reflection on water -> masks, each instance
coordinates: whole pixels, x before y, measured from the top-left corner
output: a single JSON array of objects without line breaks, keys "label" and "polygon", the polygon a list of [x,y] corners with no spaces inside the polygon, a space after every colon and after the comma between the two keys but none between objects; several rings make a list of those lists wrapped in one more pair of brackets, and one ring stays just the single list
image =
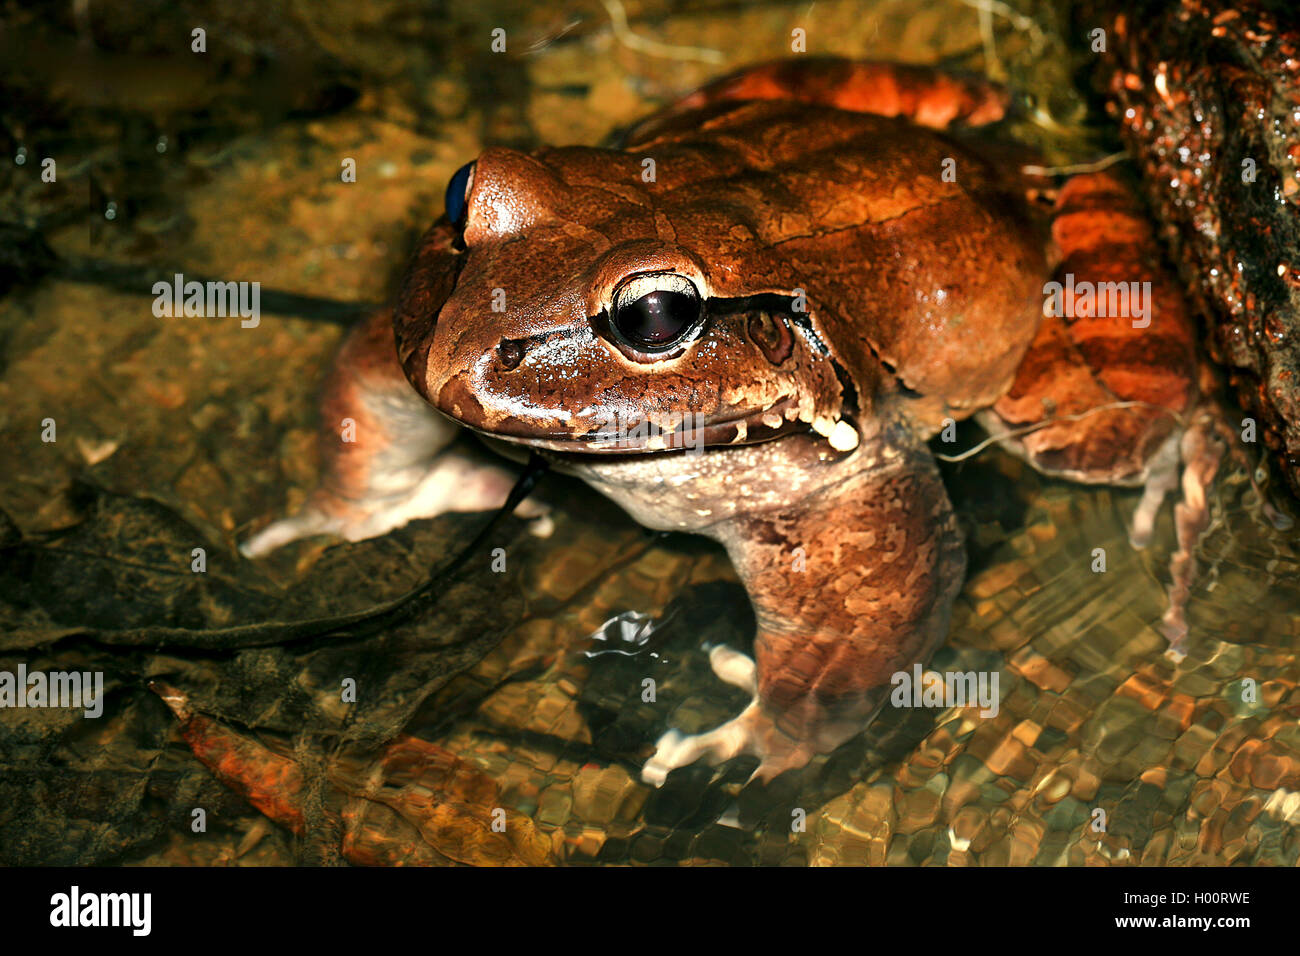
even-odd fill
[{"label": "reflection on water", "polygon": [[[567,862],[830,864],[1296,864],[1300,818],[1300,558],[1294,538],[1260,522],[1244,481],[1222,483],[1217,520],[1203,543],[1186,659],[1172,660],[1157,629],[1174,529],[1167,511],[1147,552],[1130,549],[1125,526],[1137,493],[1074,487],[1040,478],[998,451],[944,470],[970,543],[971,573],[956,608],[950,640],[929,665],[936,671],[997,671],[1001,698],[995,718],[971,708],[885,710],[864,737],[767,788],[745,785],[753,761],[679,770],[660,791],[639,783],[639,767],[664,728],[707,729],[738,712],[746,696],[713,677],[704,647],[749,643],[753,616],[721,549],[693,538],[647,534],[577,483],[551,477],[543,491],[557,506],[557,532],[516,570],[522,601],[500,606],[502,643],[419,705],[405,730],[482,770]],[[439,208],[446,177],[485,143],[592,143],[725,68],[783,54],[793,27],[806,28],[814,52],[955,63],[1008,78],[1065,127],[1022,121],[1016,128],[1058,160],[1094,158],[1104,147],[1084,125],[1048,10],[1035,11],[1042,35],[998,21],[992,50],[982,40],[975,10],[958,2],[626,4],[633,28],[677,47],[721,51],[726,64],[648,54],[615,39],[598,5],[460,4],[434,23],[398,0],[363,5],[324,3],[271,11],[254,44],[243,25],[211,20],[213,78],[179,55],[138,66],[156,35],[125,12],[104,14],[90,34],[104,56],[83,66],[112,84],[58,70],[45,91],[13,89],[15,104],[54,107],[43,127],[6,114],[9,139],[61,156],[58,187],[44,190],[30,167],[5,169],[6,218],[37,221],[60,253],[163,266],[352,301],[385,300],[413,239]],[[290,319],[267,320],[256,340],[204,320],[157,322],[144,299],[62,281],[5,300],[4,436],[23,464],[0,479],[3,507],[26,532],[63,525],[71,513],[63,491],[75,476],[163,500],[193,524],[232,541],[256,519],[294,507],[314,479],[312,397],[339,331]],[[37,780],[72,774],[92,806],[113,802],[131,773],[142,774],[153,797],[121,818],[139,831],[116,844],[134,861],[270,863],[296,859],[294,845],[203,773],[145,692],[127,681],[116,691],[127,700],[93,746],[64,727],[9,729],[2,759]],[[206,835],[169,823],[168,791],[148,775],[171,774],[226,814]],[[258,572],[280,585],[315,566],[323,543],[277,555]],[[268,650],[240,667],[313,688],[308,671]],[[206,663],[147,655],[138,672],[202,674]],[[76,44],[76,24],[33,23],[45,50]],[[26,423],[49,416],[68,423],[69,440],[46,448]],[[166,78],[167,97],[141,98],[137,70]],[[226,716],[276,729],[275,705]],[[507,24],[507,55],[491,54],[484,36]],[[341,158],[356,160],[358,183],[338,181]],[[1094,548],[1108,555],[1104,574],[1091,569]],[[434,525],[450,539],[464,523]]]}]

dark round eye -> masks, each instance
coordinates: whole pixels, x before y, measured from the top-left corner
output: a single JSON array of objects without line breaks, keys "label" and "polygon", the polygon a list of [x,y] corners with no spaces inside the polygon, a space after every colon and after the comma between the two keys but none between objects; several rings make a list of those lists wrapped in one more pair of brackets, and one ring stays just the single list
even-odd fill
[{"label": "dark round eye", "polygon": [[702,312],[700,297],[693,284],[684,277],[669,273],[634,276],[619,287],[614,297],[611,319],[612,328],[629,346],[648,351],[663,351],[678,344],[696,329]]},{"label": "dark round eye", "polygon": [[448,220],[456,226],[464,226],[468,205],[468,197],[473,185],[475,162],[471,161],[460,168],[450,179],[445,194],[445,209]]}]

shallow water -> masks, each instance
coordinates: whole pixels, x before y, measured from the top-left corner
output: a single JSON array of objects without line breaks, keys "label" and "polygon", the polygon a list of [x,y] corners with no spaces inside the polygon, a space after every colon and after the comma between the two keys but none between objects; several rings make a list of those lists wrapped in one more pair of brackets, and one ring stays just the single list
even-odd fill
[{"label": "shallow water", "polygon": [[[971,569],[933,670],[996,672],[999,711],[886,709],[863,737],[768,788],[744,785],[753,762],[679,770],[660,791],[639,783],[639,767],[664,728],[707,729],[739,711],[745,696],[713,678],[703,645],[749,641],[749,607],[722,550],[697,538],[650,534],[576,482],[547,475],[540,494],[557,507],[555,535],[541,543],[508,521],[509,581],[447,587],[441,615],[426,621],[426,641],[446,645],[491,631],[490,650],[438,665],[408,687],[410,710],[337,706],[338,660],[273,646],[224,655],[106,643],[26,608],[7,623],[0,668],[98,666],[110,671],[108,709],[99,727],[50,715],[0,714],[5,828],[11,862],[269,863],[327,859],[328,834],[295,839],[220,786],[191,755],[144,681],[161,676],[193,693],[197,705],[281,750],[330,755],[389,724],[453,753],[497,783],[502,804],[531,818],[559,862],[665,864],[1295,864],[1300,856],[1300,554],[1295,537],[1259,521],[1245,480],[1223,480],[1191,602],[1188,656],[1172,659],[1158,630],[1174,527],[1166,509],[1151,548],[1134,553],[1125,530],[1138,493],[1047,481],[995,449],[943,471],[967,535]],[[431,16],[417,3],[395,2],[275,5],[255,23],[236,5],[206,16],[210,58],[198,66],[168,37],[189,35],[190,4],[144,15],[98,9],[87,26],[62,7],[14,15],[37,51],[99,50],[89,59],[50,56],[15,82],[4,119],[15,163],[0,163],[4,218],[36,222],[61,256],[101,258],[355,302],[384,302],[416,237],[440,210],[447,177],[485,144],[594,143],[731,67],[787,53],[792,28],[806,29],[810,52],[953,64],[1010,81],[1032,106],[1014,130],[1059,162],[1092,159],[1112,148],[1103,117],[1085,115],[1060,48],[1056,14],[1023,6],[1038,31],[994,17],[992,48],[982,40],[977,10],[961,2],[626,3],[632,32],[674,46],[647,52],[613,31],[604,5],[462,4]],[[249,568],[231,549],[262,521],[296,507],[314,482],[314,394],[341,331],[330,324],[266,315],[256,330],[231,319],[156,318],[148,296],[50,278],[1,300],[0,430],[11,466],[0,475],[0,506],[29,538],[85,517],[73,482],[156,500],[211,541],[213,570],[235,596],[191,622],[181,593],[168,623],[214,627],[256,606],[278,620],[291,587],[330,565],[344,571],[294,611],[398,594],[478,531],[487,515],[442,517],[387,542],[335,547],[313,540]],[[591,635],[629,609],[656,616],[673,606],[672,624],[635,652],[615,654]],[[361,664],[383,687],[416,653],[381,636]],[[104,555],[137,554],[144,574],[171,559],[136,548],[131,530],[98,538]],[[102,590],[109,579],[76,569],[61,595]],[[193,834],[184,814],[196,802],[215,809],[209,832]],[[58,181],[41,183],[37,159],[57,156]],[[507,29],[507,53],[488,51],[494,28]],[[343,159],[356,160],[357,182],[339,181]],[[43,419],[58,422],[58,441],[41,441]],[[640,699],[644,678],[656,680],[656,703]],[[1104,574],[1091,569],[1097,547],[1108,556]],[[962,448],[981,439],[974,426],[962,430]]]}]

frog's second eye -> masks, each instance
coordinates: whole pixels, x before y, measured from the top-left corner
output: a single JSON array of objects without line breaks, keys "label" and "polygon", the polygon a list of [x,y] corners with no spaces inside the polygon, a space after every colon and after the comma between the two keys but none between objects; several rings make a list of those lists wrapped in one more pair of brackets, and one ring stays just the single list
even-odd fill
[{"label": "frog's second eye", "polygon": [[702,313],[700,297],[694,285],[684,277],[669,273],[660,273],[634,276],[624,282],[615,293],[610,324],[613,331],[629,345],[636,349],[653,352],[663,351],[678,345],[697,330]]},{"label": "frog's second eye", "polygon": [[471,161],[460,168],[449,180],[445,196],[445,209],[448,220],[457,227],[464,227],[468,206],[468,197],[473,186],[475,162]]}]

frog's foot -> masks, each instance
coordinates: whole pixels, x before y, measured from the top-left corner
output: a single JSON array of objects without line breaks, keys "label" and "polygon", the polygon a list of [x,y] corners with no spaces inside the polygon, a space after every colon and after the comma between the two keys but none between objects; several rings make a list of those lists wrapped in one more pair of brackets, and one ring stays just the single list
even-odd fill
[{"label": "frog's foot", "polygon": [[642,780],[656,787],[663,786],[670,771],[702,759],[711,765],[716,765],[741,755],[756,755],[761,761],[749,779],[767,782],[787,771],[801,768],[808,763],[815,751],[806,745],[784,734],[764,711],[756,698],[740,715],[711,731],[694,735],[684,735],[674,729],[663,735],[657,743],[655,753],[642,769]]},{"label": "frog's foot", "polygon": [[1226,450],[1217,433],[1217,423],[1212,412],[1202,412],[1182,435],[1180,449],[1183,466],[1181,483],[1183,495],[1174,512],[1178,547],[1170,562],[1169,606],[1162,617],[1161,629],[1169,642],[1169,652],[1179,658],[1185,655],[1185,643],[1187,635],[1186,606],[1197,570],[1195,549],[1210,520],[1209,493]]},{"label": "frog's foot", "polygon": [[[1169,642],[1169,653],[1180,659],[1184,654],[1188,629],[1186,607],[1197,572],[1195,550],[1210,523],[1209,494],[1225,456],[1229,456],[1248,477],[1255,495],[1255,504],[1260,516],[1277,530],[1288,531],[1295,522],[1269,500],[1265,485],[1267,473],[1254,468],[1225,407],[1206,402],[1198,411],[1192,423],[1182,434],[1179,441],[1179,458],[1170,470],[1181,481],[1182,499],[1175,507],[1174,516],[1178,546],[1170,562],[1169,606],[1162,618],[1160,627]],[[1169,484],[1167,476],[1159,479],[1161,486]],[[1150,483],[1142,504],[1152,493]],[[1150,479],[1158,480],[1154,467]]]},{"label": "frog's foot", "polygon": [[[239,546],[245,557],[258,558],[296,540],[315,535],[332,535],[352,542],[377,537],[414,520],[446,513],[492,510],[503,506],[516,478],[503,467],[481,462],[474,456],[449,450],[437,456],[420,475],[393,476],[382,488],[365,488],[360,496],[349,496],[325,487],[317,490],[302,509],[290,517],[272,523]],[[553,527],[548,506],[528,498],[515,509],[516,516],[531,520],[529,531],[541,537],[549,536]]]},{"label": "frog's foot", "polygon": [[749,691],[756,696],[740,715],[710,731],[690,736],[672,729],[657,740],[655,753],[642,768],[642,780],[660,788],[671,771],[702,759],[714,766],[742,755],[757,755],[761,762],[750,778],[767,782],[784,772],[804,766],[816,752],[812,747],[785,734],[765,712],[757,696],[757,671],[753,658],[720,644],[710,651],[710,663],[716,675],[725,682]]},{"label": "frog's foot", "polygon": [[[268,526],[239,547],[246,557],[260,557],[294,540],[317,534],[331,534],[353,541],[379,536],[412,520],[449,512],[491,510],[503,505],[516,479],[507,469],[450,446],[460,433],[459,427],[434,409],[411,387],[396,359],[391,312],[382,309],[350,332],[335,361],[324,388],[318,437],[321,462],[321,484],[298,513]],[[527,499],[515,511],[520,517],[535,518],[534,531],[543,535],[550,533],[546,506]]]},{"label": "frog's foot", "polygon": [[1150,543],[1156,519],[1165,497],[1181,486],[1183,496],[1173,509],[1178,547],[1170,561],[1170,582],[1168,590],[1168,605],[1159,627],[1169,643],[1169,652],[1176,658],[1184,657],[1187,634],[1186,607],[1197,571],[1195,550],[1210,521],[1209,495],[1225,452],[1219,421],[1211,409],[1200,410],[1191,425],[1169,437],[1151,460],[1142,498],[1134,513],[1129,542],[1137,550],[1143,549]]}]

